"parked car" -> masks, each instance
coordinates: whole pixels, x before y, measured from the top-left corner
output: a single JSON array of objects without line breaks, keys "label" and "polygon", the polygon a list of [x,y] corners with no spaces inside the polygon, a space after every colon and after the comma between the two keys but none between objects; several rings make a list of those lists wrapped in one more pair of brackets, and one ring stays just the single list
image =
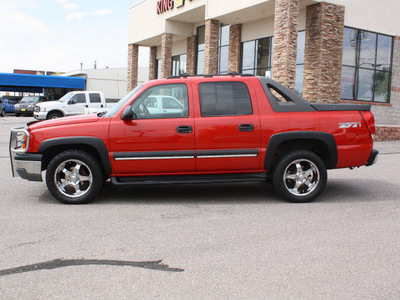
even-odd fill
[{"label": "parked car", "polygon": [[14,108],[15,104],[17,104],[22,98],[22,96],[3,96],[1,97],[3,104],[3,105],[5,109],[6,113],[14,113]]},{"label": "parked car", "polygon": [[[10,152],[13,174],[32,181],[42,181],[42,172],[46,170],[46,184],[51,194],[61,202],[74,204],[88,202],[101,190],[104,180],[110,178],[113,184],[119,186],[155,184],[255,181],[271,181],[279,195],[291,202],[310,202],[322,193],[326,185],[328,169],[370,166],[375,163],[379,152],[373,149],[373,139],[375,132],[375,122],[370,105],[310,103],[282,85],[268,78],[232,74],[228,76],[200,76],[160,79],[141,84],[106,113],[29,123],[24,127],[12,129],[10,139]],[[161,97],[175,97],[183,108],[176,111],[151,111],[154,106],[154,98]]]},{"label": "parked car", "polygon": [[6,115],[6,111],[3,105],[2,100],[1,98],[0,100],[0,117],[4,117]]},{"label": "parked car", "polygon": [[19,117],[21,115],[33,115],[35,106],[38,102],[48,101],[47,97],[41,96],[24,96],[21,101],[14,106],[15,116]]},{"label": "parked car", "polygon": [[53,119],[62,117],[87,113],[97,113],[102,112],[109,108],[110,105],[107,105],[103,92],[89,91],[74,91],[68,93],[58,100],[56,101],[49,101],[44,103],[40,103],[35,106],[34,118],[38,120]]},{"label": "parked car", "polygon": [[171,96],[161,96],[157,95],[159,96],[152,96],[148,97],[144,103],[144,107],[148,110],[149,114],[153,115],[160,114],[165,114],[163,115],[171,114],[172,116],[175,114],[181,114],[184,110],[184,106],[175,98]]}]

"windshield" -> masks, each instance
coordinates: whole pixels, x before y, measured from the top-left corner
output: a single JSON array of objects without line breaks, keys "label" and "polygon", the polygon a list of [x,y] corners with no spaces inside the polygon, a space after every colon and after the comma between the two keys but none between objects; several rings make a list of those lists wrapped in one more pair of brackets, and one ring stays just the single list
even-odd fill
[{"label": "windshield", "polygon": [[68,101],[70,98],[72,93],[68,93],[66,94],[61,98],[57,101],[63,102],[65,102]]},{"label": "windshield", "polygon": [[132,98],[132,96],[138,92],[144,85],[145,84],[141,84],[139,85],[124,97],[114,106],[104,115],[107,117],[111,117],[115,115],[119,110],[128,100]]},{"label": "windshield", "polygon": [[34,96],[26,96],[28,97],[23,97],[23,100],[22,98],[21,102],[28,103],[34,102],[38,102],[39,98]]}]

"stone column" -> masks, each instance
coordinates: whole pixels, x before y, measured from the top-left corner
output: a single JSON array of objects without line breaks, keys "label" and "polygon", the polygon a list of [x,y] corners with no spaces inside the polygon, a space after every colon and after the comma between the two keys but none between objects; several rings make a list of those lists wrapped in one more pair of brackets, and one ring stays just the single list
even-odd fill
[{"label": "stone column", "polygon": [[274,37],[273,56],[273,66],[272,75],[273,79],[293,90],[295,89],[296,66],[297,46],[298,23],[299,7],[299,0],[276,0],[275,3]]},{"label": "stone column", "polygon": [[197,71],[196,70],[196,52],[197,54],[196,47],[196,36],[192,36],[187,38],[187,58],[186,73],[190,74],[191,75],[196,75]]},{"label": "stone column", "polygon": [[170,33],[163,33],[162,35],[161,56],[161,78],[165,78],[171,76],[172,72],[172,34]]},{"label": "stone column", "polygon": [[218,48],[219,26],[219,21],[210,19],[205,21],[205,59],[204,74],[218,74]]},{"label": "stone column", "polygon": [[229,49],[228,68],[228,72],[240,72],[241,58],[241,24],[230,25],[229,42]]},{"label": "stone column", "polygon": [[137,86],[138,82],[138,59],[139,45],[135,44],[129,44],[128,47],[128,58],[127,79],[127,91],[128,93]]},{"label": "stone column", "polygon": [[306,18],[306,28],[305,51],[304,67],[303,90],[303,97],[312,102],[322,102],[333,103],[340,102],[341,82],[341,71],[343,47],[344,15],[344,6],[323,2],[307,7]]},{"label": "stone column", "polygon": [[152,80],[157,79],[157,63],[156,56],[157,48],[156,46],[152,46],[151,48],[150,46],[149,66],[149,80]]}]

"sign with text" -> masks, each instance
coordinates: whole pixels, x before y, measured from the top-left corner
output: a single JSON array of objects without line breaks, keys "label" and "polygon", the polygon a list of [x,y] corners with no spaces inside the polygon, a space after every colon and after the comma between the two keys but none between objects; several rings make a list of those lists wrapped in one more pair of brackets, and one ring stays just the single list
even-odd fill
[{"label": "sign with text", "polygon": [[[157,3],[157,14],[161,14],[167,11],[171,10],[175,7],[180,8],[178,7],[183,7],[185,4],[185,0],[159,0]],[[189,0],[192,1],[194,0]]]}]

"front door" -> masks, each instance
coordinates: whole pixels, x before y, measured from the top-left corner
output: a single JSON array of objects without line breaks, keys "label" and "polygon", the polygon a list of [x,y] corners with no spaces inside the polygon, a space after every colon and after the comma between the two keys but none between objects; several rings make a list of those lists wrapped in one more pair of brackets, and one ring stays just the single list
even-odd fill
[{"label": "front door", "polygon": [[87,104],[86,101],[86,97],[84,93],[76,93],[69,101],[68,99],[67,107],[66,112],[67,110],[67,115],[71,115],[82,114],[84,113],[84,108],[85,108]]},{"label": "front door", "polygon": [[220,81],[216,77],[214,81],[200,82],[194,85],[194,94],[198,94],[196,105],[196,172],[236,172],[241,171],[256,172],[260,171],[260,122],[256,100],[256,96],[250,94],[251,89],[244,81]]},{"label": "front door", "polygon": [[[191,96],[185,83],[174,83],[151,86],[140,94],[132,103],[132,109],[136,116],[133,120],[126,121],[114,117],[110,125],[110,145],[112,156],[113,174],[126,176],[145,175],[170,175],[195,172],[195,150],[193,110],[189,106],[189,100]],[[180,110],[155,110],[157,99],[164,97],[171,97],[182,106]]]}]

